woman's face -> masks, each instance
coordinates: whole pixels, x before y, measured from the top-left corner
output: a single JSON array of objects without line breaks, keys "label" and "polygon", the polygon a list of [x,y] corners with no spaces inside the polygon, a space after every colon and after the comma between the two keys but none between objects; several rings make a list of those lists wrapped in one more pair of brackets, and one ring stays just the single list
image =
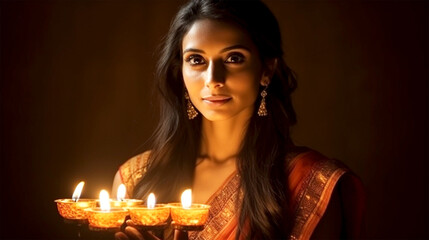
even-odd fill
[{"label": "woman's face", "polygon": [[196,21],[191,27],[189,31],[184,37],[182,43],[182,56],[183,54],[182,67],[183,79],[193,105],[200,111],[205,118],[212,121],[224,120],[236,117],[248,118],[253,114],[254,104],[258,94],[259,86],[263,80],[267,80],[263,73],[262,64],[256,47],[246,32],[233,25],[213,20],[204,19]]}]

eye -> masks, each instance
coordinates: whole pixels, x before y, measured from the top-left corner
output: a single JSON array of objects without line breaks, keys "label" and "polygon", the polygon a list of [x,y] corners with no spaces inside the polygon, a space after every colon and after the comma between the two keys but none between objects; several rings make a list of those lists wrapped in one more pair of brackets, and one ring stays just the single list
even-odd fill
[{"label": "eye", "polygon": [[191,65],[198,65],[205,64],[205,61],[203,57],[199,55],[191,55],[184,60]]},{"label": "eye", "polygon": [[240,63],[244,62],[245,58],[243,54],[239,53],[233,53],[229,55],[225,62],[228,63]]}]

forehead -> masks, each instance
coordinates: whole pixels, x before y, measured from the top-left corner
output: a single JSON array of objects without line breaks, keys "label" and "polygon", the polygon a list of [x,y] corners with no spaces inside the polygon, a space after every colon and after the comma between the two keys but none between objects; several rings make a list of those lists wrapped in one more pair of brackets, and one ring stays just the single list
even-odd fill
[{"label": "forehead", "polygon": [[189,30],[185,35],[182,42],[182,50],[189,48],[195,48],[204,50],[204,48],[221,48],[236,45],[242,45],[248,48],[252,51],[256,51],[256,47],[250,37],[248,33],[239,27],[235,25],[230,23],[207,19],[202,19],[194,22]]}]

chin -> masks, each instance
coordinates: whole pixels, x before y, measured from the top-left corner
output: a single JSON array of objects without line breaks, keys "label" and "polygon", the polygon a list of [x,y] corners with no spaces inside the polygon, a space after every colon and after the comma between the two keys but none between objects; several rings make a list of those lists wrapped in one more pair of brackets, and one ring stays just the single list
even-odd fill
[{"label": "chin", "polygon": [[223,121],[233,119],[241,121],[246,121],[250,118],[253,113],[253,106],[251,106],[247,108],[235,108],[213,109],[201,109],[200,107],[199,111],[206,120],[213,121]]},{"label": "chin", "polygon": [[235,120],[240,120],[240,119],[245,121],[249,119],[252,116],[247,116],[240,114],[234,113],[236,114],[232,113],[228,112],[230,113],[220,113],[212,114],[214,113],[206,114],[202,114],[202,115],[206,120],[214,122],[217,121],[223,121],[230,120],[235,118]]},{"label": "chin", "polygon": [[206,120],[214,122],[215,121],[221,121],[229,119],[230,117],[223,116],[217,115],[216,116],[212,115],[203,115],[203,116]]}]

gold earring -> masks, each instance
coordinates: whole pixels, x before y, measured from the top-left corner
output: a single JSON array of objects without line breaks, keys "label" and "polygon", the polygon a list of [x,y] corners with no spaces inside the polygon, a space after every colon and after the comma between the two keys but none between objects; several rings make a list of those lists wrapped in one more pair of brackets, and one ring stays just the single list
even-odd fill
[{"label": "gold earring", "polygon": [[198,115],[198,113],[195,109],[190,100],[190,98],[187,91],[186,93],[185,91],[185,98],[187,101],[187,111],[188,119],[192,120],[193,119]]},{"label": "gold earring", "polygon": [[260,116],[267,116],[268,114],[268,110],[267,112],[265,98],[267,95],[267,91],[266,91],[268,86],[269,85],[265,86],[265,88],[261,93],[262,99],[257,113],[259,117]]}]

